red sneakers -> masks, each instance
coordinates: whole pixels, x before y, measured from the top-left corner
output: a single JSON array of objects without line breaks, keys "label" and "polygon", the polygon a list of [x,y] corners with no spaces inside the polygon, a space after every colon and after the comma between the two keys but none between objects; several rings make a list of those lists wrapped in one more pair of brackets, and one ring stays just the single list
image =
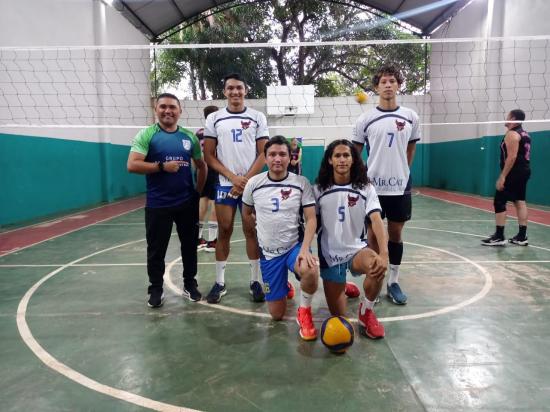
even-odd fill
[{"label": "red sneakers", "polygon": [[207,242],[203,237],[199,238],[197,246],[197,250],[199,251],[203,249],[207,246]]},{"label": "red sneakers", "polygon": [[356,298],[360,296],[360,291],[358,287],[353,283],[349,282],[346,282],[345,287],[345,295],[349,298]]},{"label": "red sneakers", "polygon": [[359,305],[359,312],[358,316],[360,328],[360,332],[366,336],[372,339],[382,339],[385,335],[385,331],[384,327],[377,319],[374,311],[370,309],[366,309],[364,314],[361,315],[362,310],[363,302]]},{"label": "red sneakers", "polygon": [[313,323],[312,315],[311,311],[311,307],[306,308],[304,307],[299,307],[297,312],[297,316],[296,320],[300,327],[300,331],[299,332],[302,339],[308,341],[315,340],[317,337],[317,331]]},{"label": "red sneakers", "polygon": [[295,296],[295,290],[293,286],[290,282],[287,282],[287,283],[289,290],[287,294],[287,299],[290,300]]}]

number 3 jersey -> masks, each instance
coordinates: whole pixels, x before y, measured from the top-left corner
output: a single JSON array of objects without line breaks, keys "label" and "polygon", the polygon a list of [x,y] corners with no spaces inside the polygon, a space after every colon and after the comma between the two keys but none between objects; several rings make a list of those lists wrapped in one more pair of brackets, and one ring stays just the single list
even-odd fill
[{"label": "number 3 jersey", "polygon": [[394,110],[384,110],[377,107],[359,116],[352,131],[352,141],[356,143],[365,144],[368,156],[367,165],[367,175],[375,186],[378,195],[402,195],[411,191],[410,178],[410,171],[407,159],[407,144],[420,140],[419,116],[411,109],[404,107],[398,107]]},{"label": "number 3 jersey", "polygon": [[376,192],[372,183],[361,189],[353,189],[351,183],[347,185],[334,185],[325,190],[321,190],[317,185],[313,188],[316,202],[319,230],[318,235],[318,250],[321,267],[331,267],[348,261],[360,250],[367,246],[364,230],[365,224],[365,218],[374,212],[381,212],[381,207]]},{"label": "number 3 jersey", "polygon": [[[269,136],[266,118],[264,114],[251,108],[246,108],[240,112],[231,112],[226,107],[209,115],[206,120],[206,126],[204,130],[204,138],[217,139],[217,145],[216,152],[218,160],[233,173],[244,177],[254,162],[257,156],[256,141]],[[220,173],[219,178],[221,186],[232,186],[232,182]]]},{"label": "number 3 jersey", "polygon": [[301,229],[302,208],[316,206],[311,185],[305,177],[289,172],[286,178],[278,181],[270,179],[267,171],[252,177],[247,183],[242,198],[244,204],[255,208],[256,220],[256,228],[259,245],[264,257],[268,260],[286,253],[300,241]]}]

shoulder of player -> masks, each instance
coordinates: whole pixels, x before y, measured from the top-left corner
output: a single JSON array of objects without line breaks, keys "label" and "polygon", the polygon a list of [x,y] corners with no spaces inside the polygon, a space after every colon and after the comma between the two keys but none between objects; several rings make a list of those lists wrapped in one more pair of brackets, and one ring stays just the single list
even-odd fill
[{"label": "shoulder of player", "polygon": [[505,135],[505,140],[508,141],[520,141],[521,139],[521,134],[514,130],[508,130]]}]

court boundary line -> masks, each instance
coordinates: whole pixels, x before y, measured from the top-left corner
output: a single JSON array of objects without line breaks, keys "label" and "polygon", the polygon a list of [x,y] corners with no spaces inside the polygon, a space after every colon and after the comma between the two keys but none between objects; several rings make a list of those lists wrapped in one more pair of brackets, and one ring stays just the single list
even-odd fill
[{"label": "court boundary line", "polygon": [[[463,260],[464,262],[472,265],[478,269],[484,277],[485,281],[484,285],[480,291],[472,297],[456,304],[447,306],[443,308],[418,314],[406,315],[383,318],[377,318],[382,322],[387,322],[407,320],[413,320],[437,316],[458,310],[464,307],[474,303],[486,296],[491,289],[493,284],[492,277],[486,269],[467,258],[458,254],[443,249],[411,242],[403,242],[410,245],[427,248],[449,254]],[[271,315],[267,313],[254,312],[218,304],[211,304],[201,300],[196,304],[206,305],[227,312],[243,315],[271,319]],[[166,286],[179,296],[183,295],[183,290],[174,283],[170,275],[172,267],[182,258],[180,257],[169,263],[165,270],[164,279]],[[295,322],[295,317],[283,316],[285,321]],[[350,318],[351,321],[357,323],[357,318]],[[315,321],[321,322],[324,319],[314,318]]]},{"label": "court boundary line", "polygon": [[25,294],[18,305],[16,319],[17,327],[20,335],[23,341],[35,355],[42,362],[51,369],[82,386],[92,390],[135,405],[158,411],[167,412],[197,412],[197,410],[174,405],[158,401],[120,389],[106,385],[94,380],[83,374],[71,368],[57,359],[42,347],[34,337],[26,320],[26,315],[27,309],[30,299],[39,287],[49,279],[73,264],[83,260],[108,251],[135,243],[145,241],[145,239],[140,239],[110,247],[77,259],[51,272],[43,277],[32,286]]}]

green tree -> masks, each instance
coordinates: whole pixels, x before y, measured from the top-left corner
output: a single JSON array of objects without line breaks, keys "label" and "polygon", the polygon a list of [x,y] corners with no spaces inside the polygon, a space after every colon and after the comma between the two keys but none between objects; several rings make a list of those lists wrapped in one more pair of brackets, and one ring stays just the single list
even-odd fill
[{"label": "green tree", "polygon": [[[398,64],[404,72],[407,81],[403,86],[404,92],[413,93],[424,88],[424,50],[422,45],[393,45],[314,47],[310,46],[292,47],[205,49],[174,49],[163,51],[157,59],[157,72],[158,84],[176,86],[184,79],[188,79],[193,97],[205,99],[209,92],[212,98],[223,98],[220,79],[226,74],[235,71],[243,74],[251,87],[250,97],[265,97],[265,86],[272,84],[314,84],[317,96],[332,96],[350,94],[359,88],[368,88],[373,73],[381,64],[389,62]],[[331,2],[306,0],[271,0],[248,5],[243,5],[218,13],[175,34],[168,39],[168,43],[239,43],[337,40],[400,39],[415,37],[387,21],[358,8]]]}]

